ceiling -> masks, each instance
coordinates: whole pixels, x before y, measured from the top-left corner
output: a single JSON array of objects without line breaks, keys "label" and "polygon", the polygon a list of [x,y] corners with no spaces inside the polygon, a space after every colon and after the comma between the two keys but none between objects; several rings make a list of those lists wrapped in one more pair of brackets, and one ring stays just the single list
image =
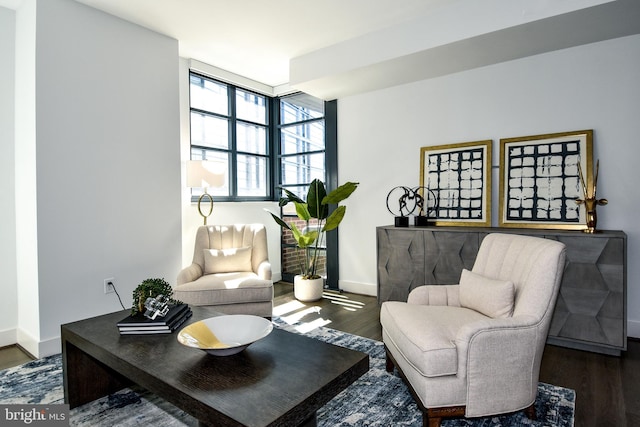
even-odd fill
[{"label": "ceiling", "polygon": [[179,40],[180,56],[197,60],[271,86],[286,84],[289,80],[289,59],[369,33],[393,26],[425,14],[447,3],[454,3],[458,0],[324,0],[318,1],[300,0],[75,0],[82,3]]},{"label": "ceiling", "polygon": [[[485,66],[552,51],[640,33],[640,0],[447,0],[177,0],[74,0],[178,40],[180,56],[191,60],[190,67],[270,95],[277,95],[297,90],[328,100]],[[17,9],[24,0],[0,0],[0,6]]]}]

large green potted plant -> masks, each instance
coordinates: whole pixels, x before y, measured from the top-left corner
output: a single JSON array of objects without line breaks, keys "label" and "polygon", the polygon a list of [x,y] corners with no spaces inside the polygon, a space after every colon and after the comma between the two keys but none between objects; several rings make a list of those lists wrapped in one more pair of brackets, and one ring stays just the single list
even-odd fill
[{"label": "large green potted plant", "polygon": [[[306,222],[306,227],[300,230],[294,222],[287,223],[281,218],[274,214],[270,213],[276,222],[282,227],[291,231],[298,247],[305,252],[300,267],[301,274],[294,277],[294,294],[297,299],[304,301],[313,301],[322,298],[323,280],[321,276],[317,274],[318,258],[318,249],[324,245],[322,241],[326,232],[336,229],[344,217],[346,210],[345,206],[339,205],[329,214],[329,205],[336,205],[350,196],[355,190],[359,183],[347,182],[327,194],[323,182],[315,178],[309,186],[305,201],[287,189],[283,189],[285,195],[279,201],[280,208],[293,202],[298,218]],[[317,219],[317,226],[309,227],[310,219]]]}]

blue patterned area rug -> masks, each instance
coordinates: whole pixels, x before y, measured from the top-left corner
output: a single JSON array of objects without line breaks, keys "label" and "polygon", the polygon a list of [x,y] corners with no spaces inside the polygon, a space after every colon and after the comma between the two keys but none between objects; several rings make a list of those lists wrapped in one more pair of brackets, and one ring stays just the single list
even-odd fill
[{"label": "blue patterned area rug", "polygon": [[[323,327],[319,327],[304,334],[326,342],[368,353],[370,357],[370,371],[319,410],[317,420],[319,426],[422,426],[421,413],[399,376],[385,372],[385,357],[383,343]],[[127,389],[71,410],[70,424],[74,426],[128,426],[151,425],[174,426],[197,426],[197,420],[165,401],[142,389],[136,388]],[[0,372],[0,404],[52,404],[63,403],[62,367],[60,355],[55,355]],[[442,427],[518,427],[522,426],[569,427],[574,426],[575,392],[566,388],[540,383],[536,403],[537,421],[531,421],[521,412],[505,416],[470,419],[454,419],[443,421]],[[301,325],[289,325],[276,317],[273,322],[277,327],[298,333]]]}]

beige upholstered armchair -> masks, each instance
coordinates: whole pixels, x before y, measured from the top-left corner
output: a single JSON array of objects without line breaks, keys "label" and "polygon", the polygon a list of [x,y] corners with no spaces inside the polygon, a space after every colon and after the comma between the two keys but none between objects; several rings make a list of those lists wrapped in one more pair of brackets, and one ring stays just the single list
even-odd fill
[{"label": "beige upholstered armchair", "polygon": [[407,302],[384,302],[381,308],[383,339],[387,352],[387,370],[392,371],[395,365],[407,383],[423,414],[423,426],[440,426],[441,418],[455,416],[480,417],[527,409],[527,415],[533,418],[541,360],[565,264],[565,245],[559,242],[535,237],[496,233],[487,235],[482,242],[472,271],[463,270],[459,285],[431,285],[417,287],[410,292]]},{"label": "beige upholstered armchair", "polygon": [[181,271],[177,278],[177,285],[174,291],[174,298],[191,305],[202,305],[215,306],[216,310],[226,314],[249,314],[266,317],[272,317],[273,297],[273,287],[271,267],[268,256],[266,228],[261,224],[250,224],[246,225],[220,225],[200,226],[197,230],[192,264]]}]

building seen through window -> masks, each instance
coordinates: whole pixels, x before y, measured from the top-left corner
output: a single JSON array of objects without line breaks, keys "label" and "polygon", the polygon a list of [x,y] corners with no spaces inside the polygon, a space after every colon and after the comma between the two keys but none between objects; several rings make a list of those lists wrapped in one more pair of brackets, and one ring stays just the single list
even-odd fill
[{"label": "building seen through window", "polygon": [[191,117],[191,160],[210,160],[220,162],[226,165],[228,171],[224,187],[208,189],[218,199],[257,199],[266,200],[270,198],[272,191],[270,167],[271,152],[269,138],[269,98],[231,85],[219,82],[191,72],[190,77]]}]

